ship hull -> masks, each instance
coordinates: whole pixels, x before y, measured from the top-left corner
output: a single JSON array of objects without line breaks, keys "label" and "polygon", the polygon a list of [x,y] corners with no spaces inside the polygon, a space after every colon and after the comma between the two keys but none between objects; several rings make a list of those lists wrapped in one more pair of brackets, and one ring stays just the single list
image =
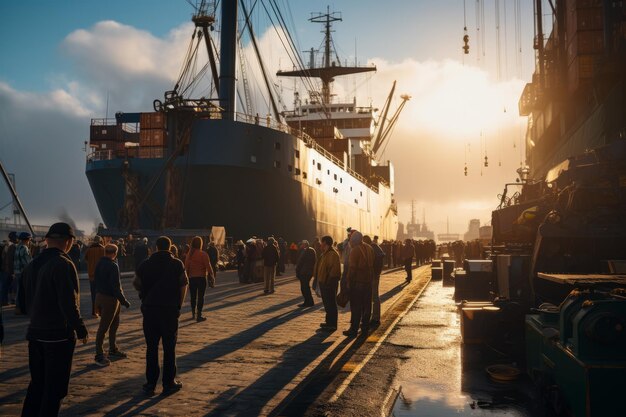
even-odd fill
[{"label": "ship hull", "polygon": [[[394,239],[397,231],[397,219],[391,191],[385,183],[370,187],[313,148],[307,147],[303,141],[288,133],[257,125],[225,120],[197,120],[194,125],[188,152],[174,162],[182,177],[179,196],[182,203],[182,229],[204,229],[214,226],[225,226],[228,235],[238,239],[253,236],[281,236],[293,241],[325,235],[338,239],[343,239],[347,226],[384,238]],[[165,204],[165,174],[155,181],[155,177],[165,162],[164,158],[120,158],[103,161],[90,161],[87,165],[87,176],[106,227],[119,228],[121,211],[124,206],[127,189],[122,171],[126,161],[130,175],[136,176],[139,189],[146,191],[151,183],[156,183],[146,202],[138,208],[138,229],[154,229],[159,227],[159,212]]]}]

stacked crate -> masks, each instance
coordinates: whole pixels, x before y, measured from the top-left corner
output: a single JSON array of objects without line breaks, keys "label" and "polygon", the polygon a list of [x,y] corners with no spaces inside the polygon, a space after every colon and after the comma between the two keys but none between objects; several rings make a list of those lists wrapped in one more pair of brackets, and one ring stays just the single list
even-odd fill
[{"label": "stacked crate", "polygon": [[167,144],[166,139],[166,135],[165,114],[158,112],[154,112],[150,113],[142,113],[140,119],[139,146],[138,156],[141,158],[163,158],[165,153],[165,148]]},{"label": "stacked crate", "polygon": [[90,147],[95,151],[112,151],[116,152],[124,149],[124,144],[121,138],[121,126],[116,124],[107,124],[107,121],[103,119],[93,119],[90,128]]},{"label": "stacked crate", "polygon": [[568,84],[570,93],[576,92],[582,87],[590,84],[594,71],[595,59],[605,51],[604,39],[604,23],[602,1],[596,0],[567,0],[566,28],[568,75]]}]

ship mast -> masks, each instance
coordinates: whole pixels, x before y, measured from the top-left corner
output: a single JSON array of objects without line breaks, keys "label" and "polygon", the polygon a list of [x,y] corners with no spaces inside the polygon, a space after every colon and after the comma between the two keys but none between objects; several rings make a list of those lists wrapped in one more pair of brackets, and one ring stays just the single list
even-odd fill
[{"label": "ship mast", "polygon": [[278,71],[277,76],[303,77],[310,78],[319,78],[322,82],[321,104],[326,105],[330,104],[330,84],[334,81],[334,77],[360,73],[376,71],[376,66],[362,67],[350,67],[346,66],[342,67],[340,62],[331,61],[331,47],[332,39],[331,34],[332,23],[338,21],[342,21],[340,14],[336,12],[331,13],[328,8],[326,13],[319,13],[312,16],[309,21],[316,23],[323,23],[325,38],[324,57],[323,66],[315,68],[313,64],[313,60],[311,60],[311,68],[291,71]]}]

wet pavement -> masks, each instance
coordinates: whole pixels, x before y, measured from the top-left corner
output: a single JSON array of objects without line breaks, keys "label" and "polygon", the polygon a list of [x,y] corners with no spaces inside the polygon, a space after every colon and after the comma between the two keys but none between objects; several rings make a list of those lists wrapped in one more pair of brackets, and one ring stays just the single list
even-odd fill
[{"label": "wet pavement", "polygon": [[[85,415],[124,416],[128,415],[235,416],[278,415],[306,384],[308,378],[328,362],[348,360],[361,341],[341,336],[341,330],[348,327],[349,311],[340,312],[339,331],[331,334],[319,332],[318,327],[324,316],[321,300],[317,297],[315,307],[304,309],[296,308],[302,301],[299,286],[291,266],[285,275],[276,279],[276,294],[263,296],[261,284],[239,285],[235,271],[219,273],[216,289],[207,289],[205,307],[206,323],[192,322],[187,301],[181,315],[177,351],[178,376],[185,385],[180,392],[171,396],[158,395],[150,398],[144,396],[140,387],[144,383],[145,351],[137,293],[131,286],[131,278],[123,278],[123,286],[132,305],[129,310],[122,309],[118,340],[119,347],[130,355],[128,359],[113,362],[110,367],[100,368],[94,364],[94,339],[98,321],[88,316],[90,309],[88,282],[81,279],[81,309],[90,331],[90,343],[77,345],[68,395],[62,405],[61,416]],[[0,416],[19,415],[29,378],[27,348],[24,336],[28,320],[21,316],[14,316],[12,310],[4,307],[6,333],[5,344],[0,362]],[[381,298],[383,302],[383,321],[396,313],[386,313],[414,287],[405,285],[403,271],[381,276]]]},{"label": "wet pavement", "polygon": [[[430,281],[422,293],[416,293],[417,299],[409,307],[386,337],[380,338],[378,348],[374,350],[372,344],[365,343],[353,356],[352,362],[357,362],[359,358],[370,358],[365,366],[344,369],[346,375],[350,375],[349,385],[345,386],[346,376],[339,376],[323,393],[319,394],[307,411],[306,416],[329,416],[354,417],[366,415],[405,417],[483,416],[504,417],[535,417],[552,416],[551,412],[547,410],[530,380],[523,375],[514,382],[496,382],[490,379],[485,369],[488,365],[497,364],[519,365],[484,345],[462,345],[459,314],[453,299],[454,288],[443,287],[441,281]],[[420,277],[430,278],[430,268],[421,271]]]},{"label": "wet pavement", "polygon": [[485,369],[489,365],[498,364],[516,365],[483,345],[466,345],[461,344],[460,317],[453,299],[454,288],[442,287],[441,281],[432,281],[412,310],[398,325],[388,343],[408,347],[407,359],[398,370],[394,383],[399,392],[392,410],[395,417],[429,416],[434,417],[455,415],[462,416],[526,417],[543,415],[537,407],[538,400],[531,382],[522,375],[518,380],[511,382],[498,382],[491,380]]}]

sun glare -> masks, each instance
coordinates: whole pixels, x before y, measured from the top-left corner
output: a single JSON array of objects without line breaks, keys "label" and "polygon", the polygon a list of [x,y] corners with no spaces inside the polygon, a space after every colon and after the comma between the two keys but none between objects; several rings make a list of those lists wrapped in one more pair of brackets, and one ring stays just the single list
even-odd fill
[{"label": "sun glare", "polygon": [[[488,74],[479,68],[466,66],[456,62],[450,61],[426,68],[417,67],[415,76],[430,79],[431,83],[418,83],[413,91],[414,103],[409,109],[410,117],[405,117],[405,123],[420,123],[416,127],[437,135],[443,138],[461,139],[494,132],[503,127],[519,122],[517,111],[517,102],[522,86],[521,81],[498,82],[490,78]],[[425,71],[437,71],[437,74],[426,74]]]}]

